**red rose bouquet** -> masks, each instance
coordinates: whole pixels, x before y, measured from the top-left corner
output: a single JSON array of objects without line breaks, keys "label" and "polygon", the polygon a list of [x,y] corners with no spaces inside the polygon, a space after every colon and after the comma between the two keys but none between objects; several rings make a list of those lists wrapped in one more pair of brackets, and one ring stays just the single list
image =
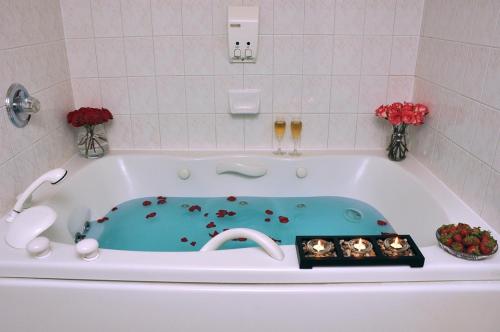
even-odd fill
[{"label": "red rose bouquet", "polygon": [[77,143],[80,153],[87,158],[98,158],[103,156],[108,144],[105,133],[103,124],[114,118],[108,109],[102,108],[95,108],[83,107],[67,114],[67,122],[74,127],[79,129]]},{"label": "red rose bouquet", "polygon": [[388,120],[393,125],[393,133],[391,137],[391,141],[387,149],[389,151],[388,156],[391,160],[398,161],[404,160],[406,157],[406,153],[408,150],[406,140],[407,132],[406,132],[408,124],[416,126],[421,125],[425,122],[425,117],[429,114],[429,110],[425,105],[421,104],[406,103],[406,102],[401,103],[397,102],[389,105],[382,105],[375,110],[375,116]]}]

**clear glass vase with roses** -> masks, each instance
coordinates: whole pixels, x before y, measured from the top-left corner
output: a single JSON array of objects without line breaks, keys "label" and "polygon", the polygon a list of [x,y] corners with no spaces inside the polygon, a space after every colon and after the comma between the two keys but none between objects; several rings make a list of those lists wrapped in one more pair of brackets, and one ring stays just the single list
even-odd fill
[{"label": "clear glass vase with roses", "polygon": [[421,125],[425,122],[425,118],[429,113],[427,106],[420,104],[416,104],[403,102],[403,103],[398,102],[388,105],[382,105],[376,109],[375,114],[378,117],[385,119],[390,122],[393,127],[393,131],[391,137],[389,146],[387,148],[389,160],[398,161],[404,160],[408,151],[407,136],[407,131],[408,125],[412,125],[417,126]]},{"label": "clear glass vase with roses", "polygon": [[78,129],[77,138],[77,144],[80,154],[86,158],[99,158],[103,156],[107,149],[108,143],[104,127],[104,123],[114,118],[113,117],[110,111],[104,108],[95,108],[83,107],[67,114],[67,122]]}]

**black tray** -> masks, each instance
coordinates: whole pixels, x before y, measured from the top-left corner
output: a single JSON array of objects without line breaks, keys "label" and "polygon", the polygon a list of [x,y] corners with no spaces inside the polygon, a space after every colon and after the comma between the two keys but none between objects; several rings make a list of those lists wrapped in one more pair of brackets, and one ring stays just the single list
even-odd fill
[{"label": "black tray", "polygon": [[[295,244],[299,261],[299,265],[300,269],[310,269],[315,266],[319,267],[323,266],[380,266],[403,265],[407,265],[411,267],[424,267],[425,258],[413,240],[410,235],[396,235],[401,239],[406,239],[414,256],[388,256],[384,255],[376,240],[384,240],[387,238],[396,236],[393,234],[390,235],[360,235],[338,236],[297,236]],[[347,241],[359,238],[364,238],[372,243],[375,256],[371,257],[344,257],[340,244],[340,240]],[[306,257],[306,253],[303,248],[303,244],[312,239],[322,239],[334,243],[334,250],[337,257]]]}]

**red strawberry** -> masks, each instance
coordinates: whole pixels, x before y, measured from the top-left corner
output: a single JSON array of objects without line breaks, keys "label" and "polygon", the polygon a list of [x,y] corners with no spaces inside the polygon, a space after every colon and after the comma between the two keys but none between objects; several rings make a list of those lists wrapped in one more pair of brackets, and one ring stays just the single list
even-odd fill
[{"label": "red strawberry", "polygon": [[145,200],[147,201],[143,201],[142,205],[144,206],[148,206],[151,205],[151,201]]},{"label": "red strawberry", "polygon": [[459,252],[463,252],[464,247],[463,247],[462,243],[458,242],[454,242],[451,244],[451,248],[455,251]]},{"label": "red strawberry", "polygon": [[189,207],[189,211],[191,212],[198,211],[200,212],[201,211],[201,207],[197,205],[193,205]]},{"label": "red strawberry", "polygon": [[288,223],[289,221],[289,219],[288,218],[283,216],[279,216],[279,222],[282,223]]},{"label": "red strawberry", "polygon": [[212,221],[206,225],[206,228],[212,228],[216,227],[216,224]]},{"label": "red strawberry", "polygon": [[481,243],[479,247],[481,254],[486,255],[490,255],[492,252],[492,248],[491,248],[485,244]]},{"label": "red strawberry", "polygon": [[146,214],[146,219],[148,219],[156,217],[157,213],[156,215],[156,212],[153,212],[149,213],[147,216]]},{"label": "red strawberry", "polygon": [[186,242],[189,240],[185,237],[183,237],[179,240],[182,242]]},{"label": "red strawberry", "polygon": [[113,211],[113,212],[117,210],[118,208],[117,207],[113,207],[111,211]]},{"label": "red strawberry", "polygon": [[233,216],[236,215],[236,212],[232,211],[230,211],[226,214],[229,216]]},{"label": "red strawberry", "polygon": [[478,255],[480,254],[480,251],[479,246],[475,245],[471,245],[467,247],[466,252],[467,254]]},{"label": "red strawberry", "polygon": [[272,220],[269,218],[265,218],[264,220],[265,222],[269,222]]},{"label": "red strawberry", "polygon": [[214,237],[218,235],[219,234],[217,230],[213,230],[215,231],[213,233],[209,233],[209,236],[213,238]]},{"label": "red strawberry", "polygon": [[453,240],[456,242],[461,243],[462,241],[463,240],[461,235],[460,234],[456,234],[453,236]]},{"label": "red strawberry", "polygon": [[476,246],[480,244],[480,239],[474,236],[470,235],[467,236],[463,238],[463,243],[468,246]]},{"label": "red strawberry", "polygon": [[444,235],[440,237],[440,242],[447,246],[451,246],[451,245],[453,242],[453,240],[451,236],[449,235]]},{"label": "red strawberry", "polygon": [[194,241],[189,244],[194,247],[196,245],[196,241]]},{"label": "red strawberry", "polygon": [[97,220],[98,223],[102,223],[107,221],[110,219],[108,217],[104,217]]},{"label": "red strawberry", "polygon": [[265,210],[265,213],[268,215],[273,215],[274,212],[273,211],[268,209],[269,210]]},{"label": "red strawberry", "polygon": [[227,200],[232,202],[235,201],[236,201],[236,197],[234,196],[229,196],[228,195]]},{"label": "red strawberry", "polygon": [[491,234],[489,232],[485,231],[483,231],[481,235],[481,242],[486,241],[488,241],[492,239]]},{"label": "red strawberry", "polygon": [[385,226],[387,225],[387,221],[382,220],[378,220],[377,223],[377,224],[381,226]]},{"label": "red strawberry", "polygon": [[463,228],[462,230],[461,228],[460,235],[463,237],[465,237],[469,235],[471,231],[469,230],[471,229],[467,229]]}]

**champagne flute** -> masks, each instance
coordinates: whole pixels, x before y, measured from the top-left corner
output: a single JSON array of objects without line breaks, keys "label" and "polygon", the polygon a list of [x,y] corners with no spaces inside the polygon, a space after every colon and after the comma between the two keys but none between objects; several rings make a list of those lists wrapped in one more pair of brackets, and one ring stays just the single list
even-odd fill
[{"label": "champagne flute", "polygon": [[276,138],[278,142],[278,149],[273,153],[279,155],[283,155],[284,153],[281,148],[281,144],[285,134],[286,128],[286,122],[284,118],[278,117],[274,122],[274,131]]},{"label": "champagne flute", "polygon": [[297,149],[301,137],[302,127],[302,122],[300,118],[293,118],[291,122],[291,133],[294,144],[294,148],[293,152],[290,153],[290,155],[299,156],[300,154]]}]

